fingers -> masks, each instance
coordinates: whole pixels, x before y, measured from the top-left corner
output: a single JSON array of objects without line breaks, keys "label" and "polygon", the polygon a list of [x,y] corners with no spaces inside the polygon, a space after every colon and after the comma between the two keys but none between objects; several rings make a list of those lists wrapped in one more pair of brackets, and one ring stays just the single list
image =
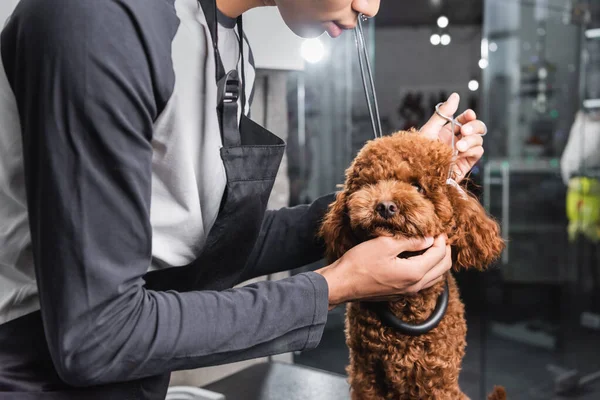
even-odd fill
[{"label": "fingers", "polygon": [[399,254],[403,252],[410,251],[418,251],[427,249],[433,245],[435,245],[434,239],[430,237],[424,238],[395,239],[390,237],[380,237],[373,240],[380,240],[386,247],[386,252],[391,256],[395,257]]},{"label": "fingers", "polygon": [[468,150],[460,155],[461,157],[466,159],[469,163],[469,168],[466,172],[465,170],[464,173],[468,173],[468,171],[472,166],[471,164],[475,165],[474,164],[480,159],[481,159],[484,153],[484,148],[481,146],[476,146],[478,147],[473,147]]},{"label": "fingers", "polygon": [[[440,261],[435,264],[433,268],[429,269],[425,274],[420,277],[420,279],[416,278],[415,283],[406,289],[404,294],[415,294],[423,290],[431,287],[444,280],[445,278],[445,274],[452,268],[452,258],[451,247],[448,245],[443,245],[443,255]],[[387,296],[381,296],[370,298],[370,301],[392,301],[400,296],[396,295],[389,295]],[[418,257],[412,257],[411,261],[415,260]]]},{"label": "fingers", "polygon": [[469,109],[456,118],[458,122],[464,126],[471,122],[471,121],[475,121],[477,119],[477,115],[476,114],[473,110]]},{"label": "fingers", "polygon": [[445,279],[445,274],[441,275],[435,279],[424,285],[421,290],[423,290],[431,287],[441,282]]},{"label": "fingers", "polygon": [[465,126],[467,131],[467,132],[471,132],[472,128],[469,124],[476,119],[476,115],[474,111],[469,109],[457,117],[456,120],[459,124],[455,124],[454,131],[453,133],[451,127],[452,126],[450,122],[447,122],[442,131],[444,135],[445,140],[448,141],[451,137],[451,133],[457,136],[464,133]]},{"label": "fingers", "polygon": [[[439,131],[441,130],[448,121],[448,120],[444,118],[436,113],[434,113],[427,123],[423,126],[421,130],[424,134],[426,136],[432,139],[437,139]],[[441,105],[438,111],[445,116],[452,117],[457,110],[460,102],[460,96],[456,93],[452,93],[448,100]]]},{"label": "fingers", "polygon": [[[463,137],[473,135],[477,135],[484,136],[487,132],[487,126],[481,120],[477,120],[477,116],[474,111],[469,109],[464,112],[455,119],[463,126],[456,125],[454,134],[459,135],[459,134]],[[444,126],[443,133],[447,141],[450,136],[451,132],[450,124],[449,123]]]},{"label": "fingers", "polygon": [[[446,255],[446,235],[440,235],[435,240],[432,246],[426,251],[423,254],[406,259],[397,259],[398,263],[402,264],[404,268],[409,268],[415,274],[414,281],[416,283],[422,280],[425,275],[432,269],[436,267],[444,258]],[[411,264],[407,267],[405,264]]]},{"label": "fingers", "polygon": [[421,280],[416,283],[409,289],[409,293],[416,293],[422,290],[430,287],[443,280],[445,274],[452,267],[451,250],[450,246],[446,245],[444,249],[445,251],[444,255],[441,261],[439,262],[423,276]]},{"label": "fingers", "polygon": [[472,135],[462,137],[461,140],[456,143],[456,147],[458,151],[463,152],[473,148],[478,147],[483,145],[483,138],[481,135],[471,134]]},{"label": "fingers", "polygon": [[487,132],[487,128],[483,121],[477,120],[473,120],[462,125],[461,131],[462,136],[476,135],[475,134],[483,136]]},{"label": "fingers", "polygon": [[429,271],[425,275],[421,281],[422,287],[424,289],[433,286],[441,280],[443,280],[445,274],[451,269],[452,265],[452,255],[451,248],[447,244],[445,256],[442,261]]}]

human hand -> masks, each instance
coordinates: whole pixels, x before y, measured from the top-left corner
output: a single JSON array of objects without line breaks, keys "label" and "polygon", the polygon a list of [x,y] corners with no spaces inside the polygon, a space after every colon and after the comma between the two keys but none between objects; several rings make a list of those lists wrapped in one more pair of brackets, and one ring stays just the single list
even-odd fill
[{"label": "human hand", "polygon": [[[447,236],[443,235],[433,239],[396,239],[388,237],[379,237],[362,243],[354,247],[347,252],[338,260],[332,264],[316,271],[326,279],[329,287],[329,304],[331,309],[338,305],[348,301],[361,300],[391,300],[401,295],[414,294],[443,280],[445,274],[452,266],[450,247],[446,243]],[[423,254],[404,259],[397,257],[400,253],[408,251],[418,251],[427,249]]]},{"label": "human hand", "polygon": [[[456,148],[458,152],[454,167],[457,182],[460,182],[480,159],[483,155],[484,151],[483,146],[483,136],[487,133],[487,129],[484,123],[478,120],[475,112],[469,109],[455,119],[462,124],[461,128],[457,128],[456,132],[460,131],[461,136],[457,137]],[[451,146],[452,140],[451,124],[445,119],[441,117],[434,112],[434,113],[427,123],[421,128],[420,132],[431,139],[438,139]],[[457,111],[460,99],[459,94],[453,93],[446,102],[441,105],[439,111],[446,116],[452,116]]]}]

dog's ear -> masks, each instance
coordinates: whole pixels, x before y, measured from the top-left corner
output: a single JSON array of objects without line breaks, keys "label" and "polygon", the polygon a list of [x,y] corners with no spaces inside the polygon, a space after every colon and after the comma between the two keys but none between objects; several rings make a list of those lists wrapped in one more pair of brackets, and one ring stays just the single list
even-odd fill
[{"label": "dog's ear", "polygon": [[454,229],[449,238],[456,254],[456,268],[475,268],[482,270],[490,266],[501,254],[505,246],[498,223],[491,217],[487,213],[476,197],[449,184],[448,191],[449,199],[453,207],[454,217]]},{"label": "dog's ear", "polygon": [[337,193],[336,199],[329,207],[319,231],[319,235],[324,241],[326,249],[326,258],[328,262],[333,262],[339,258],[354,245],[350,224],[346,202],[348,197],[346,190]]}]

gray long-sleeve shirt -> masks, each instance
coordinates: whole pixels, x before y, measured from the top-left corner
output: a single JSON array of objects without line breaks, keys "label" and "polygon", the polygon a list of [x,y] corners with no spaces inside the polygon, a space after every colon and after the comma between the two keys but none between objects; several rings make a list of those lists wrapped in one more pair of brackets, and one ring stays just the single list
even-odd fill
[{"label": "gray long-sleeve shirt", "polygon": [[[205,239],[216,218],[225,185],[225,174],[219,151],[221,142],[216,113],[216,84],[210,36],[203,13],[196,0],[22,0],[0,36],[0,325],[40,309],[50,353],[60,377],[72,385],[87,385],[129,380],[179,369],[193,368],[289,351],[313,348],[318,344],[326,320],[328,289],[325,280],[316,273],[305,273],[277,282],[263,282],[222,292],[157,292],[144,289],[142,276],[149,270],[187,265],[200,253]],[[332,197],[325,197],[312,205],[269,212],[243,279],[292,268],[320,259],[322,248],[314,238],[317,225]],[[235,21],[220,15],[219,47],[226,69],[235,68],[240,63]],[[245,46],[247,98],[252,98],[254,72],[250,50]]]}]

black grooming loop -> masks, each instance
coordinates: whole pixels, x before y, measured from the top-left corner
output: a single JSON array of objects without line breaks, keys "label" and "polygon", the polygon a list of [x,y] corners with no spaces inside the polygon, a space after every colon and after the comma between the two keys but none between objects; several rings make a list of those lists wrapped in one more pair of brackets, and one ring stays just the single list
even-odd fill
[{"label": "black grooming loop", "polygon": [[371,310],[377,314],[384,325],[397,331],[402,334],[410,336],[417,336],[425,334],[437,327],[443,318],[448,308],[449,296],[449,289],[448,282],[446,279],[444,289],[438,298],[433,312],[428,319],[421,323],[417,324],[410,324],[403,321],[390,311],[387,302],[379,302],[370,304]]}]

